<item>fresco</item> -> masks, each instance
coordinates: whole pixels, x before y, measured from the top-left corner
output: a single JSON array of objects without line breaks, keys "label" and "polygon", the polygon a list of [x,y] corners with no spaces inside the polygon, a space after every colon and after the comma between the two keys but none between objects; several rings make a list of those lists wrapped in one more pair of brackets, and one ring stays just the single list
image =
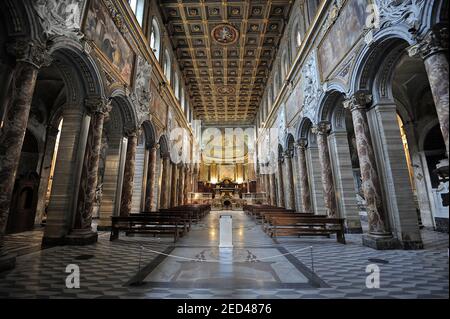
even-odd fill
[{"label": "fresco", "polygon": [[[347,0],[338,17],[334,24],[330,28],[319,46],[319,61],[322,78],[322,80],[326,80],[334,69],[343,59],[346,55],[353,47],[359,39],[364,28],[367,15],[366,10],[370,0]],[[340,41],[335,39],[345,39],[345,41]]]},{"label": "fresco", "polygon": [[103,54],[110,63],[115,67],[117,72],[121,75],[122,79],[129,85],[131,85],[131,81],[134,59],[135,55],[127,42],[111,18],[102,0],[93,0],[90,5],[86,19],[84,30],[87,38],[93,41],[96,46]]}]

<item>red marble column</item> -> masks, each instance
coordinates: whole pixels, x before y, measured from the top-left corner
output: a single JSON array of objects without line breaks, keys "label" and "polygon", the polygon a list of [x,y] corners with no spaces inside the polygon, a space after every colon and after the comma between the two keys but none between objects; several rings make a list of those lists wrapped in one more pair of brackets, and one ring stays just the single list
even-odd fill
[{"label": "red marble column", "polygon": [[447,158],[449,154],[449,81],[448,46],[448,42],[449,36],[448,31],[448,27],[444,25],[436,25],[426,36],[421,42],[409,49],[410,55],[414,57],[421,57],[424,61],[425,66],[430,84],[431,89],[444,140],[446,146]]},{"label": "red marble column", "polygon": [[304,213],[311,213],[312,211],[311,199],[310,190],[309,179],[307,170],[306,153],[307,139],[300,139],[298,143],[298,154],[299,172],[300,186],[301,194],[302,208]]},{"label": "red marble column", "polygon": [[154,193],[155,189],[156,169],[157,155],[159,148],[159,144],[156,144],[150,148],[149,151],[148,174],[147,172],[146,196],[145,199],[145,211],[152,211],[154,204]]},{"label": "red marble column", "polygon": [[8,46],[7,50],[9,54],[15,57],[16,63],[14,70],[13,78],[11,82],[12,88],[12,93],[6,113],[0,139],[0,270],[13,268],[15,264],[15,258],[8,255],[3,251],[4,235],[8,219],[12,194],[24,139],[37,77],[38,71],[41,67],[50,64],[51,60],[47,54],[44,47],[37,43],[28,41],[16,41]]},{"label": "red marble column", "polygon": [[295,209],[295,198],[294,185],[293,178],[292,157],[292,151],[288,151],[284,153],[284,160],[286,168],[286,177],[284,181],[285,188],[284,189],[286,197],[286,205],[285,205],[287,209]]},{"label": "red marble column", "polygon": [[170,158],[168,155],[164,155],[166,156],[163,156],[162,169],[161,183],[160,192],[160,207],[163,208],[168,208],[170,199],[169,182],[171,165],[170,164]]},{"label": "red marble column", "polygon": [[178,200],[177,193],[177,187],[178,169],[177,164],[172,163],[172,170],[170,186],[170,202],[169,207],[173,207],[177,206],[177,198]]},{"label": "red marble column", "polygon": [[369,226],[369,234],[378,237],[393,237],[387,226],[386,216],[383,205],[382,196],[381,184],[379,180],[372,140],[370,134],[366,113],[366,108],[372,99],[371,95],[364,92],[357,92],[352,98],[344,103],[344,107],[351,110],[356,140],[356,146],[360,165],[362,185],[362,189],[365,197]]},{"label": "red marble column", "polygon": [[177,201],[177,205],[179,206],[183,204],[184,197],[185,183],[185,165],[180,163],[178,171],[179,175],[178,180],[178,188]]},{"label": "red marble column", "polygon": [[283,162],[281,158],[279,158],[278,161],[278,172],[277,170],[278,178],[278,184],[277,186],[278,190],[278,194],[279,200],[276,204],[280,207],[285,207],[285,198],[284,187],[283,168]]},{"label": "red marble column", "polygon": [[105,117],[111,110],[111,106],[108,100],[98,96],[87,98],[85,104],[87,110],[91,117],[90,121],[88,137],[86,146],[78,200],[78,204],[73,229],[67,238],[68,243],[81,244],[93,243],[97,241],[97,233],[92,231],[91,226],[94,201],[98,178],[98,171],[101,147],[102,134]]},{"label": "red marble column", "polygon": [[315,128],[314,126],[313,132],[317,134],[317,139],[319,150],[319,159],[321,167],[322,184],[323,188],[325,206],[327,211],[327,215],[332,218],[337,217],[337,208],[335,194],[331,163],[330,158],[328,144],[328,135],[331,129],[330,123],[326,122],[321,122]]},{"label": "red marble column", "polygon": [[183,199],[182,204],[187,204],[188,200],[188,195],[190,190],[191,172],[190,165],[188,164],[186,164],[185,169],[185,173],[184,178],[185,176],[184,182]]},{"label": "red marble column", "polygon": [[127,130],[126,135],[128,140],[125,167],[123,182],[122,191],[120,211],[120,216],[127,216],[131,213],[132,199],[133,187],[135,167],[135,163],[136,151],[138,140],[138,129],[132,129],[128,131]]}]

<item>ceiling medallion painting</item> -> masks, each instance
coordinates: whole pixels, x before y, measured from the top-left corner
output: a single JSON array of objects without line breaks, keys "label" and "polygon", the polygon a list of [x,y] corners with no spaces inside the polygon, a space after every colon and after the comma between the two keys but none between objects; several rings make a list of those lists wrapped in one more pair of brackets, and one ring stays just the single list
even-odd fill
[{"label": "ceiling medallion painting", "polygon": [[291,12],[293,0],[254,0],[246,1],[228,0],[224,1],[214,0],[159,0],[158,4],[183,76],[191,100],[194,116],[206,124],[249,125],[253,124],[267,83],[285,26]]},{"label": "ceiling medallion painting", "polygon": [[214,40],[218,43],[222,45],[229,45],[233,44],[238,40],[239,34],[238,30],[232,26],[228,24],[223,24],[216,26],[212,31],[212,36]]},{"label": "ceiling medallion painting", "polygon": [[217,88],[217,92],[221,95],[233,95],[235,94],[235,90],[234,87],[230,86],[220,86]]}]

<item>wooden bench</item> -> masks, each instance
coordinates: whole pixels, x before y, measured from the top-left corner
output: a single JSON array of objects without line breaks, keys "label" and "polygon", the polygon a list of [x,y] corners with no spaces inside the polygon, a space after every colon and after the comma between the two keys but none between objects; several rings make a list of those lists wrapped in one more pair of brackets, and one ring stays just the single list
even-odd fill
[{"label": "wooden bench", "polygon": [[132,214],[129,216],[141,216],[162,217],[166,217],[179,218],[184,224],[184,229],[185,233],[189,232],[192,226],[192,212],[178,211],[172,211],[168,210],[170,211],[160,212],[143,212],[136,214]]},{"label": "wooden bench", "polygon": [[314,215],[313,213],[289,212],[275,211],[269,212],[271,211],[267,212],[262,212],[260,213],[262,220],[262,227],[265,232],[266,232],[272,227],[271,218],[274,217],[289,217],[318,218],[327,218],[327,215]]},{"label": "wooden bench", "polygon": [[270,219],[271,227],[268,233],[271,237],[288,236],[329,236],[333,233],[337,235],[337,241],[340,243],[345,244],[345,238],[344,234],[345,230],[344,225],[345,219],[316,217],[292,217],[272,216]]},{"label": "wooden bench", "polygon": [[184,234],[185,224],[179,217],[165,217],[143,216],[137,216],[115,216],[111,217],[112,221],[110,240],[112,241],[119,238],[120,231],[124,231],[127,235],[131,233],[147,234],[151,234],[155,235],[160,234],[166,234],[173,235],[175,243]]},{"label": "wooden bench", "polygon": [[272,213],[295,213],[295,210],[291,209],[288,209],[276,207],[274,208],[263,208],[253,209],[251,215],[251,217],[255,219],[255,221],[262,219],[262,214],[271,212]]}]

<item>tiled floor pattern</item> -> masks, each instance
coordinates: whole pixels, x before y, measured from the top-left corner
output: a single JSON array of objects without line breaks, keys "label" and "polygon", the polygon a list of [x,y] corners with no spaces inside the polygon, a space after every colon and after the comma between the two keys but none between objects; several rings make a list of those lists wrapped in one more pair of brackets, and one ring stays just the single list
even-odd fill
[{"label": "tiled floor pattern", "polygon": [[[346,235],[347,245],[337,244],[333,238],[282,238],[277,245],[262,232],[260,227],[241,212],[233,212],[234,227],[233,232],[235,248],[252,247],[281,248],[291,252],[294,258],[309,268],[313,267],[318,276],[330,287],[326,288],[305,288],[297,289],[251,288],[227,289],[213,284],[207,288],[193,288],[153,287],[148,285],[136,286],[126,285],[132,278],[154,264],[158,256],[151,251],[169,251],[173,245],[171,238],[133,237],[121,236],[119,241],[109,242],[109,233],[100,233],[98,244],[84,247],[65,246],[36,251],[19,256],[14,270],[0,274],[0,298],[179,298],[183,299],[196,298],[221,298],[226,299],[249,298],[442,298],[448,298],[448,234],[442,234],[427,230],[421,231],[426,249],[417,251],[378,251],[361,246],[361,235]],[[181,250],[185,247],[217,247],[219,213],[213,212],[200,224],[195,226],[191,232],[177,243],[176,249]],[[375,261],[380,269],[380,289],[366,289],[366,268],[372,258],[379,259]],[[80,289],[69,289],[65,287],[66,274],[65,269],[68,264],[76,264],[80,266],[81,284]],[[15,241],[25,243],[34,237],[39,238],[39,233],[27,235],[21,242],[17,236]],[[313,265],[310,248],[298,253],[298,249],[312,246]],[[167,260],[159,256],[160,262]]]}]

